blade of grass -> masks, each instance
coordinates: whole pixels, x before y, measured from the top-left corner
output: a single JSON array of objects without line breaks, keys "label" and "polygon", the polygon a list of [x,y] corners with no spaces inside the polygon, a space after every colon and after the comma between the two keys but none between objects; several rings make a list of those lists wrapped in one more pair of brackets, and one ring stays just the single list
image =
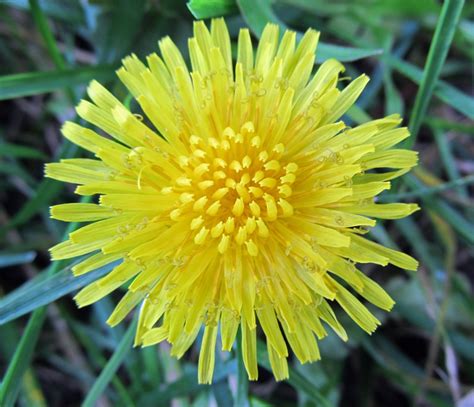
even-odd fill
[{"label": "blade of grass", "polygon": [[[441,100],[469,118],[474,119],[474,98],[458,90],[444,81],[438,80],[434,89],[434,94]],[[417,67],[409,63],[391,55],[385,55],[383,56],[385,62],[398,72],[418,84],[421,83],[423,76],[423,71]]]},{"label": "blade of grass", "polygon": [[[331,403],[319,391],[314,384],[309,381],[305,376],[291,366],[289,366],[289,376],[288,383],[296,389],[301,391],[304,393],[319,406],[330,407]],[[268,371],[272,371],[266,346],[264,342],[258,339],[257,343],[258,359],[258,363]]]},{"label": "blade of grass", "polygon": [[235,0],[192,0],[187,2],[187,6],[190,11],[195,18],[199,19],[203,19],[215,17],[219,17],[231,14],[238,12],[238,9]]},{"label": "blade of grass", "polygon": [[[281,27],[281,31],[289,28],[276,16],[271,7],[270,1],[266,0],[255,1],[251,0],[237,0],[238,6],[244,19],[254,34],[260,37],[266,24],[269,22],[277,24]],[[316,62],[322,62],[328,59],[333,58],[343,62],[352,61],[376,55],[380,55],[383,51],[380,49],[366,49],[347,47],[319,42],[316,57]],[[301,38],[302,34],[298,32],[298,37]]]},{"label": "blade of grass", "polygon": [[[433,199],[428,194],[428,198],[423,198],[423,205],[429,208],[435,212],[442,218],[446,220],[458,233],[461,236],[470,244],[474,244],[474,235],[472,232],[474,229],[474,225],[462,216],[459,212],[442,200],[438,199]],[[414,176],[409,174],[402,179],[412,190],[417,191],[424,188],[424,184]]]},{"label": "blade of grass", "polygon": [[36,252],[32,251],[20,253],[0,253],[0,268],[29,263],[33,261],[36,256]]},{"label": "blade of grass", "polygon": [[[0,228],[0,239],[7,231],[12,229],[25,223],[33,217],[37,213],[47,208],[48,204],[61,190],[64,185],[60,182],[45,177],[41,182],[35,191],[35,195],[24,204],[10,221],[8,224]],[[78,149],[76,145],[64,140],[59,152],[58,158],[71,158],[77,153]]]},{"label": "blade of grass", "polygon": [[[46,402],[41,388],[35,373],[33,369],[29,368],[23,377],[21,387],[22,397],[20,401],[21,405],[39,407],[46,407]],[[17,339],[21,334],[20,327],[13,323],[5,325],[1,329],[0,352],[4,359],[8,361],[14,352]]]},{"label": "blade of grass", "polygon": [[21,291],[21,295],[15,295],[15,291],[0,300],[0,325],[4,324],[30,312],[38,308],[46,305],[92,282],[110,272],[120,262],[114,262],[83,275],[75,277],[71,271],[71,265],[53,275],[43,278],[36,284],[29,285],[27,289]]},{"label": "blade of grass", "polygon": [[378,200],[380,202],[393,202],[401,200],[410,200],[416,198],[426,198],[432,195],[440,193],[452,188],[456,188],[474,183],[474,175],[470,175],[465,177],[455,179],[452,181],[444,183],[431,187],[427,187],[425,186],[411,192],[400,193],[394,194],[386,194],[379,197]]},{"label": "blade of grass", "polygon": [[451,131],[465,133],[465,134],[474,135],[474,124],[454,122],[446,119],[431,117],[427,117],[424,121],[432,127],[450,130]]},{"label": "blade of grass", "polygon": [[242,336],[240,328],[239,329],[236,341],[236,348],[237,370],[237,388],[235,401],[235,405],[245,407],[249,407],[248,393],[249,395],[249,386],[247,373],[243,362],[242,347]]},{"label": "blade of grass", "polygon": [[[156,405],[156,401],[159,400],[161,405],[164,405],[174,399],[182,397],[188,397],[196,394],[203,390],[208,390],[208,386],[198,384],[196,379],[197,369],[193,366],[189,366],[185,374],[175,381],[167,384],[157,389],[148,392],[138,399],[136,403],[137,406],[151,406]],[[226,378],[231,374],[235,373],[237,369],[236,360],[224,362],[221,369],[215,371],[213,381],[215,384]]]},{"label": "blade of grass", "polygon": [[[217,382],[212,384],[211,388],[218,407],[226,407],[234,405],[234,400],[229,384],[229,380],[221,380]],[[224,361],[220,357],[216,357],[216,361],[215,370],[220,371],[224,366]]]},{"label": "blade of grass", "polygon": [[[64,70],[66,66],[65,62],[60,52],[48,23],[47,19],[42,9],[39,4],[38,0],[29,0],[29,3],[33,18],[37,27],[40,32],[50,55],[56,67],[60,70]],[[73,90],[69,87],[66,88],[66,93],[71,103],[75,105],[76,98]]]},{"label": "blade of grass", "polygon": [[10,99],[19,97],[30,96],[50,92],[68,87],[87,84],[93,79],[102,80],[107,80],[114,76],[114,67],[111,65],[99,65],[94,67],[75,68],[45,72],[34,72],[9,75],[0,77],[0,100]]},{"label": "blade of grass", "polygon": [[[432,126],[432,130],[439,152],[441,160],[442,161],[449,179],[453,182],[460,180],[460,174],[458,170],[451,150],[451,146],[448,139],[443,131],[439,128],[435,126]],[[467,190],[463,188],[464,184],[461,184],[455,188],[462,197],[468,198]]]},{"label": "blade of grass", "polygon": [[[97,368],[101,370],[106,366],[107,360],[103,355],[100,348],[104,348],[103,340],[103,336],[101,332],[89,326],[82,326],[72,319],[69,322],[76,336],[89,355],[90,359]],[[125,406],[133,406],[134,404],[128,388],[124,385],[119,377],[114,376],[111,381],[112,385],[116,391],[119,398],[123,401]],[[112,347],[106,346],[105,349],[113,351],[117,348],[118,344],[114,344]],[[90,387],[95,382],[96,378],[92,377],[91,380]],[[122,337],[125,335],[125,330]]]},{"label": "blade of grass", "polygon": [[[0,139],[0,155],[5,157],[26,158],[33,159],[46,160],[46,155],[37,149],[26,146],[10,143],[2,142]],[[2,84],[1,86],[2,80],[6,77],[0,77],[0,92]]]},{"label": "blade of grass", "polygon": [[410,130],[410,137],[402,144],[409,149],[414,145],[419,131],[424,118],[443,65],[447,56],[464,3],[464,0],[445,0],[436,27],[429,51],[419,90],[418,90],[408,126]]},{"label": "blade of grass", "polygon": [[95,406],[97,401],[100,397],[115,375],[117,371],[132,348],[136,325],[137,321],[135,317],[134,320],[130,325],[115,351],[93,385],[82,404],[82,407],[91,407]]},{"label": "blade of grass", "polygon": [[[30,364],[37,341],[46,316],[47,307],[43,306],[35,310],[30,317],[19,343],[12,358],[9,363],[1,383],[0,390],[0,406],[5,407],[13,406],[18,396],[22,379]],[[49,266],[46,272],[48,276],[53,275],[60,270],[65,261],[56,261]],[[74,222],[69,224],[63,236],[64,241],[74,230],[78,228],[79,224]],[[87,197],[80,200],[87,203],[91,197]]]}]

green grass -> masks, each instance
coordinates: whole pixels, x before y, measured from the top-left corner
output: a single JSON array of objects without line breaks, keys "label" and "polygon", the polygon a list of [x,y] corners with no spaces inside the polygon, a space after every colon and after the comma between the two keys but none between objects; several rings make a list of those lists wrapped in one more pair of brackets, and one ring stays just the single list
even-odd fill
[{"label": "green grass", "polygon": [[[474,384],[474,306],[472,264],[474,255],[473,164],[474,107],[472,71],[474,60],[474,5],[461,0],[387,1],[259,0],[193,0],[188,3],[165,0],[160,2],[109,0],[93,2],[71,1],[10,0],[0,3],[0,105],[0,406],[84,405],[145,406],[160,405],[208,406],[214,400],[218,406],[294,406],[370,405],[399,406],[451,406],[463,399]],[[413,255],[421,262],[418,273],[408,273],[392,268],[373,273],[378,267],[364,268],[398,301],[391,314],[377,313],[384,325],[370,338],[341,316],[351,338],[347,344],[332,335],[319,342],[322,361],[303,367],[291,359],[289,381],[273,382],[265,344],[258,339],[259,382],[248,382],[237,346],[230,354],[218,352],[213,385],[207,386],[197,384],[197,345],[179,361],[170,357],[167,347],[132,348],[135,320],[132,315],[114,329],[104,323],[119,297],[114,295],[80,311],[71,299],[77,290],[111,270],[109,265],[74,279],[70,263],[49,261],[48,248],[66,238],[78,225],[68,226],[49,219],[49,205],[79,200],[61,183],[43,178],[43,164],[84,154],[76,147],[58,136],[64,120],[78,121],[74,109],[92,78],[104,83],[129,107],[135,103],[114,76],[121,59],[132,52],[142,57],[157,49],[157,40],[169,34],[181,50],[185,50],[193,19],[222,16],[228,20],[234,47],[239,27],[248,26],[256,40],[268,21],[296,31],[300,37],[310,26],[321,31],[316,64],[333,57],[344,62],[349,78],[366,72],[372,78],[359,103],[346,113],[349,123],[359,123],[400,111],[412,135],[403,145],[419,151],[420,166],[379,198],[381,202],[418,202],[423,209],[408,219],[379,223],[370,234],[373,239]]]}]

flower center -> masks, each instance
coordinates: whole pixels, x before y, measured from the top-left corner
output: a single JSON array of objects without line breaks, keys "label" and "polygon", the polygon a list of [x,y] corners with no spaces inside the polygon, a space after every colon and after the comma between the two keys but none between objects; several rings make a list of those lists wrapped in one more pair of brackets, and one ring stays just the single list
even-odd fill
[{"label": "flower center", "polygon": [[258,254],[258,238],[266,238],[269,234],[268,224],[280,217],[287,217],[293,215],[293,207],[287,200],[292,194],[292,185],[295,181],[298,167],[294,162],[286,163],[281,159],[285,149],[284,145],[267,146],[256,133],[252,122],[246,122],[237,134],[230,126],[224,130],[219,139],[212,137],[206,139],[195,136],[190,137],[191,154],[179,157],[179,163],[184,173],[175,180],[172,190],[179,193],[179,200],[171,211],[170,216],[171,220],[188,222],[194,238],[194,243],[198,245],[214,240],[220,253],[224,253],[231,244],[245,245],[250,255],[254,256]]}]

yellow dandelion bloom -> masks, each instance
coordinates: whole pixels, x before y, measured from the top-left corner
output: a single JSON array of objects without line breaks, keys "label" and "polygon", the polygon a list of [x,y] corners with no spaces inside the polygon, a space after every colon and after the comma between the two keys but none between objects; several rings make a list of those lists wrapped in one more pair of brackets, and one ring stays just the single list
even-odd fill
[{"label": "yellow dandelion bloom", "polygon": [[122,260],[110,273],[81,290],[75,298],[80,307],[93,303],[129,282],[128,289],[107,322],[115,326],[135,307],[141,304],[135,344],[146,346],[166,340],[172,345],[171,354],[179,358],[187,351],[204,325],[198,372],[200,383],[212,382],[218,329],[223,350],[231,350],[239,327],[242,334],[242,355],[250,380],[258,377],[256,343],[258,325],[265,335],[270,360],[276,380],[288,377],[289,346],[302,364],[320,359],[317,341],[327,335],[323,321],[344,340],[348,339],[332,308],[337,303],[365,332],[372,333],[380,323],[358,298],[363,298],[381,309],[390,310],[394,303],[385,291],[356,267],[356,263],[391,264],[414,271],[418,263],[407,255],[368,240],[363,234],[380,219],[401,219],[418,209],[416,204],[377,204],[374,196],[391,187],[389,181],[405,173],[418,162],[416,152],[392,148],[409,135],[407,128],[400,128],[401,117],[393,115],[352,128],[339,120],[365,88],[368,78],[362,74],[342,90],[337,87],[344,65],[333,59],[325,61],[312,76],[319,33],[309,29],[297,44],[295,32],[285,31],[280,41],[278,25],[267,24],[255,53],[248,29],[239,30],[236,65],[232,63],[231,44],[224,20],[212,20],[210,31],[202,21],[194,23],[194,36],[189,41],[191,72],[176,45],[167,37],[158,42],[162,55],[150,54],[145,65],[135,55],[125,58],[117,74],[139,104],[140,113],[133,113],[96,81],[91,83],[87,92],[92,102],[83,100],[76,109],[79,116],[112,137],[105,137],[92,130],[68,121],[62,129],[66,138],[94,154],[95,158],[66,159],[46,166],[46,176],[79,185],[75,192],[80,195],[99,195],[98,203],[71,203],[52,206],[51,215],[55,220],[93,222],[70,234],[69,239],[50,249],[54,260],[94,253],[72,269],[77,276],[116,260]]}]

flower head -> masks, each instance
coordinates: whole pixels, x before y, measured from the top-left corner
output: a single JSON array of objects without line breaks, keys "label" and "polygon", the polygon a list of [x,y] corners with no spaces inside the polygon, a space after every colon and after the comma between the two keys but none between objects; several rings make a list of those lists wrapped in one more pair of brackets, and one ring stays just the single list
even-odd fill
[{"label": "flower head", "polygon": [[66,138],[94,154],[95,159],[69,159],[47,165],[46,176],[79,185],[75,192],[80,195],[99,195],[98,203],[74,203],[52,206],[51,213],[56,220],[93,222],[70,234],[70,239],[50,249],[54,260],[94,253],[73,268],[77,276],[116,260],[122,260],[110,273],[81,290],[75,298],[79,306],[89,305],[129,282],[126,293],[107,322],[112,326],[120,322],[136,305],[141,304],[136,344],[147,346],[166,340],[172,344],[172,354],[180,358],[192,344],[203,325],[204,331],[199,360],[199,382],[209,383],[212,379],[217,334],[220,328],[222,349],[231,350],[239,326],[242,333],[243,358],[250,379],[257,379],[256,339],[258,326],[262,327],[275,377],[281,379],[288,377],[288,346],[302,363],[320,359],[317,341],[327,335],[323,321],[343,339],[347,337],[332,308],[337,303],[365,332],[372,333],[380,323],[360,301],[360,297],[383,309],[390,310],[394,303],[385,291],[356,267],[356,263],[392,264],[407,269],[416,269],[418,263],[408,256],[368,240],[364,235],[379,219],[396,219],[409,215],[418,208],[413,204],[377,204],[374,196],[391,187],[389,181],[407,172],[417,161],[416,152],[391,148],[408,136],[407,128],[398,128],[401,120],[396,114],[352,128],[339,120],[360,94],[369,79],[362,74],[341,91],[337,87],[344,66],[332,59],[323,63],[312,77],[319,32],[309,29],[297,45],[295,32],[286,31],[280,41],[277,25],[267,24],[254,56],[249,30],[241,29],[238,40],[237,61],[233,67],[229,35],[223,19],[212,21],[210,32],[203,22],[196,22],[189,47],[192,72],[169,37],[160,41],[161,57],[152,53],[144,65],[135,55],[125,58],[117,74],[141,107],[140,113],[133,113],[96,81],[87,88],[92,102],[82,101],[77,108],[78,115],[112,137],[107,137],[68,121],[62,131]]}]

